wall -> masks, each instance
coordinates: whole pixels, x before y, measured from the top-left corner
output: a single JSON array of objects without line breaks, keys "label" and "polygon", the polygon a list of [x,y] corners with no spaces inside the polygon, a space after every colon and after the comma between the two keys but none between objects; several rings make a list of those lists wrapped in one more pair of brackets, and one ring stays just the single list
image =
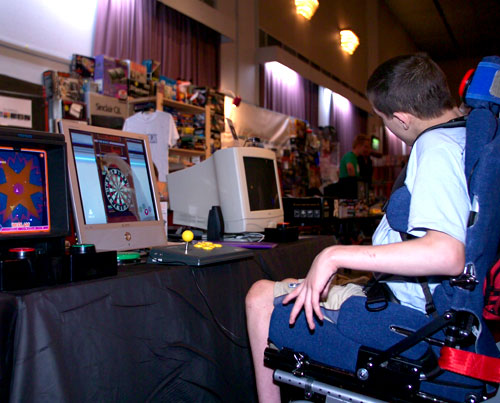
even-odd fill
[{"label": "wall", "polygon": [[41,73],[48,69],[55,69],[61,71],[68,71],[68,65],[73,53],[88,55],[92,54],[93,37],[97,0],[20,0],[11,2],[3,2],[0,17],[0,24],[2,28],[0,32],[0,73],[34,83],[41,84]]},{"label": "wall", "polygon": [[[352,0],[348,1],[338,0],[322,1],[316,13],[310,21],[296,14],[292,0],[275,0],[271,2],[266,0],[259,0],[259,23],[261,29],[284,44],[329,72],[359,92],[364,93],[367,77],[380,61],[397,54],[412,52],[416,50],[415,46],[399,25],[395,24],[382,1],[364,0]],[[339,29],[347,27],[355,31],[360,40],[360,45],[352,56],[342,51],[339,45]]]},{"label": "wall", "polygon": [[228,4],[224,7],[225,12],[232,13],[236,26],[235,41],[224,41],[221,45],[221,80],[220,89],[228,95],[239,95],[246,103],[257,105],[259,100],[259,71],[256,62],[256,54],[258,42],[258,13],[256,0],[220,0],[219,3],[224,1]]},{"label": "wall", "polygon": [[[239,94],[246,103],[258,104],[259,73],[258,68],[258,33],[260,28],[338,78],[336,82],[317,70],[306,69],[314,82],[327,87],[354,101],[361,109],[370,110],[366,102],[358,93],[363,93],[367,77],[379,62],[397,54],[412,52],[416,50],[408,37],[394,20],[382,1],[364,0],[323,0],[315,16],[309,21],[297,15],[292,0],[218,0],[216,10],[197,0],[158,0],[222,33],[221,58],[221,89],[228,93]],[[97,0],[20,0],[4,4],[0,19],[0,73],[36,83],[41,83],[41,73],[47,69],[67,71],[70,58],[73,53],[92,55],[93,35]],[[358,33],[361,43],[357,51],[350,57],[338,47],[338,27],[350,27]],[[295,57],[284,56],[283,60],[292,68],[291,64],[304,67],[304,62]]]}]

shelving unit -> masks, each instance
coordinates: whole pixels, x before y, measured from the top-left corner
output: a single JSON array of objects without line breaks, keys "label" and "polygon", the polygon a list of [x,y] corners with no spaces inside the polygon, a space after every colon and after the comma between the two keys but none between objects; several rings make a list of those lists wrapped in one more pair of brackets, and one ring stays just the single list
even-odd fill
[{"label": "shelving unit", "polygon": [[211,154],[211,120],[210,115],[211,113],[209,105],[202,107],[181,102],[176,101],[169,99],[165,99],[162,93],[158,93],[156,96],[137,98],[129,100],[129,115],[133,113],[133,105],[150,102],[154,102],[157,110],[162,110],[166,106],[177,110],[181,112],[194,115],[199,114],[205,114],[205,126],[204,130],[205,136],[205,151],[192,149],[170,148],[169,151],[169,155],[190,156],[198,156],[204,159],[208,158]]}]

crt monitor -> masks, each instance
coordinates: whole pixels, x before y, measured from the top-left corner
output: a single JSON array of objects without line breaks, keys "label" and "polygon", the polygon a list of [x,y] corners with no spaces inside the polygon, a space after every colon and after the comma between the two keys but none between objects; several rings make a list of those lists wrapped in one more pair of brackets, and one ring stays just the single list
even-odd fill
[{"label": "crt monitor", "polygon": [[77,237],[80,243],[94,244],[97,250],[103,251],[110,250],[120,251],[146,248],[167,244],[164,222],[162,217],[157,187],[148,139],[145,135],[125,132],[118,130],[87,125],[71,121],[63,120],[59,124],[67,143],[68,165]]},{"label": "crt monitor", "polygon": [[66,154],[64,137],[58,134],[40,132],[27,129],[4,128],[0,128],[0,252],[4,255],[10,248],[17,247],[35,248],[38,253],[60,254],[64,252],[64,240],[69,234],[69,199],[66,169]]},{"label": "crt monitor", "polygon": [[170,207],[173,212],[173,223],[190,226],[207,230],[208,215],[212,206],[220,206],[224,222],[224,233],[263,232],[266,227],[274,227],[283,220],[283,211],[275,153],[270,150],[254,147],[233,147],[216,151],[211,157],[197,165],[170,174],[167,179],[169,191]]}]

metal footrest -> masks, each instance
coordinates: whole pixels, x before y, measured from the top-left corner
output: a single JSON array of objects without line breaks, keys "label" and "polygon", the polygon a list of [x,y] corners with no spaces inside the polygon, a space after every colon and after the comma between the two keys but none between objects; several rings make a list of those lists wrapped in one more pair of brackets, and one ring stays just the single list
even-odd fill
[{"label": "metal footrest", "polygon": [[280,370],[274,370],[274,380],[277,382],[286,384],[303,389],[304,389],[306,398],[310,398],[313,394],[317,394],[325,396],[326,402],[331,403],[384,403],[383,401],[346,390],[314,380],[310,378],[296,376],[290,373]]}]

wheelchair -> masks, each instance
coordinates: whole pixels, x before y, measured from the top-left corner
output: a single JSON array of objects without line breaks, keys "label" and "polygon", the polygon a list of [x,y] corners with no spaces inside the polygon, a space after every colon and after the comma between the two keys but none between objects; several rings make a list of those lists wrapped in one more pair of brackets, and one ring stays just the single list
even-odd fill
[{"label": "wheelchair", "polygon": [[429,315],[390,301],[380,300],[381,306],[374,310],[364,297],[354,296],[346,300],[341,307],[336,323],[316,323],[322,330],[311,334],[302,312],[293,329],[289,329],[288,320],[292,306],[273,311],[269,336],[270,345],[264,353],[265,366],[274,369],[274,381],[281,385],[283,399],[302,399],[332,402],[459,402],[476,403],[490,398],[496,394],[500,377],[500,352],[482,314],[484,305],[483,286],[486,274],[498,257],[500,241],[500,128],[498,116],[500,111],[500,94],[491,88],[500,88],[500,57],[490,56],[481,61],[465,87],[464,98],[471,111],[465,120],[466,137],[465,172],[474,209],[466,238],[466,266],[463,274],[456,278],[445,278],[435,290],[432,297],[435,307],[435,315]]}]

